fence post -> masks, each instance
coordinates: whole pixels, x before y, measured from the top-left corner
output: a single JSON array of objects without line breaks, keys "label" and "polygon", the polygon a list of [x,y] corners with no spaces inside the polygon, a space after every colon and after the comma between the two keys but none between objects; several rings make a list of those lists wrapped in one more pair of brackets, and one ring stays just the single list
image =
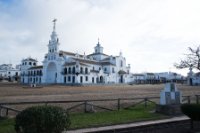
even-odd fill
[{"label": "fence post", "polygon": [[2,108],[0,106],[0,118],[2,115]]},{"label": "fence post", "polygon": [[118,98],[118,109],[119,111],[121,107],[120,106],[120,100],[122,99]]},{"label": "fence post", "polygon": [[85,101],[84,104],[84,111],[86,114],[87,110],[87,101]]},{"label": "fence post", "polygon": [[6,116],[8,116],[8,107],[6,110]]},{"label": "fence post", "polygon": [[195,95],[196,97],[196,104],[199,104],[199,95]]},{"label": "fence post", "polygon": [[186,97],[188,98],[188,104],[192,103],[191,102],[190,100],[190,96]]},{"label": "fence post", "polygon": [[145,104],[144,102],[145,105],[145,109],[147,106],[147,98],[145,98],[144,100]]}]

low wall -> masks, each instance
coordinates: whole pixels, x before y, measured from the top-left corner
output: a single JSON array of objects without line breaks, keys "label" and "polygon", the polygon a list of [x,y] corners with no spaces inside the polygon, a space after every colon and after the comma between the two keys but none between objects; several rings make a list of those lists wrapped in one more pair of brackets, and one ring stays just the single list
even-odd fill
[{"label": "low wall", "polygon": [[[190,122],[189,120],[185,120],[183,121],[175,122],[171,122],[159,124],[146,125],[126,128],[118,129],[111,129],[111,130],[95,132],[95,133],[187,133],[189,130],[190,126]],[[90,132],[93,133],[94,133],[94,132]]]},{"label": "low wall", "polygon": [[117,125],[103,127],[93,128],[83,129],[68,131],[64,133],[198,133],[194,131],[200,131],[200,122],[194,122],[194,129],[195,130],[191,131],[190,126],[190,119],[186,117],[176,117],[178,118],[173,118],[160,120],[139,122],[127,124]]}]

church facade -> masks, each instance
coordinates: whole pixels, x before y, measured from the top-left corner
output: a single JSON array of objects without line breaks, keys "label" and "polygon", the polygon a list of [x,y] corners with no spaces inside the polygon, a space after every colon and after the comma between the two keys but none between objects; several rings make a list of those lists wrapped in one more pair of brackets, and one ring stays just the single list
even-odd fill
[{"label": "church facade", "polygon": [[21,66],[21,82],[30,84],[34,83],[39,84],[53,84],[57,83],[66,84],[96,84],[123,83],[127,83],[132,82],[133,78],[131,73],[130,75],[130,70],[131,68],[129,63],[127,66],[125,57],[123,57],[121,51],[118,56],[107,55],[103,52],[103,48],[99,42],[99,40],[94,49],[94,53],[87,55],[82,55],[77,53],[69,52],[64,51],[59,49],[59,45],[60,45],[58,37],[56,33],[56,20],[54,20],[53,30],[49,42],[48,47],[48,51],[42,63],[42,67],[37,65],[37,60],[32,58],[23,59]]}]

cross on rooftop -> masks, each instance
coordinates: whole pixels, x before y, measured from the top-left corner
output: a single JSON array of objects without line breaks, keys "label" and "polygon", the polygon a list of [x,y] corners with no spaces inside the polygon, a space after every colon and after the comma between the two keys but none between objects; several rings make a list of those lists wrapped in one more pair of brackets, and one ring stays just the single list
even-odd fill
[{"label": "cross on rooftop", "polygon": [[57,19],[54,19],[52,22],[54,23],[53,28],[54,32],[55,30],[55,28]]}]

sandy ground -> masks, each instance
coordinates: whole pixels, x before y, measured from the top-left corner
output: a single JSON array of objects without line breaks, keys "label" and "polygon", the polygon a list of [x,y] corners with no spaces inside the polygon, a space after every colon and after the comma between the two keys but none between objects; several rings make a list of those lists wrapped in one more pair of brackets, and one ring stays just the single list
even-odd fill
[{"label": "sandy ground", "polygon": [[[97,99],[118,98],[127,98],[142,97],[146,97],[159,96],[160,91],[164,88],[164,84],[156,85],[123,85],[101,86],[83,86],[79,87],[69,86],[56,85],[48,86],[44,86],[41,88],[26,88],[25,89],[23,85],[16,84],[0,83],[0,102],[7,102],[28,101],[38,101],[43,100],[47,101],[52,100],[84,100]],[[184,95],[191,95],[193,96],[199,94],[200,96],[200,86],[192,86],[182,85],[178,84],[177,87],[182,93]]]},{"label": "sandy ground", "polygon": [[[103,99],[124,98],[136,98],[155,97],[159,97],[160,91],[164,88],[164,84],[156,85],[127,85],[93,86],[83,86],[79,87],[71,86],[58,85],[44,86],[41,88],[33,88],[14,83],[0,83],[0,103],[15,102],[38,101],[59,101],[88,100]],[[183,96],[187,96],[189,95],[194,97],[190,100],[195,102],[195,95],[200,95],[200,86],[190,86],[177,84],[177,88],[182,92]],[[117,100],[113,101],[96,101],[88,102],[91,104],[107,108],[114,109],[118,109],[118,101]],[[120,100],[120,106],[123,108],[134,105],[142,100],[140,99],[136,100]],[[5,105],[14,109],[22,110],[33,105],[29,104],[24,104],[20,105]],[[79,103],[57,103],[52,105],[60,106],[67,109],[83,102]],[[85,106],[82,105],[69,111],[71,112],[80,112],[84,111]],[[14,116],[17,114],[13,111],[9,111],[9,116]],[[150,99],[155,102],[159,104],[159,99]],[[101,111],[101,109],[95,107],[95,111]],[[5,109],[3,115],[6,111]]]}]

